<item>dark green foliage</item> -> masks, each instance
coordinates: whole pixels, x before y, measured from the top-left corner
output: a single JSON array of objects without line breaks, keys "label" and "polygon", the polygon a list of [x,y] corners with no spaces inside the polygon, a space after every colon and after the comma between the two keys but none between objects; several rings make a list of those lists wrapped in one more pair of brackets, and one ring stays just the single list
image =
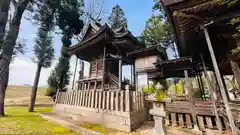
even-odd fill
[{"label": "dark green foliage", "polygon": [[112,12],[108,18],[108,23],[113,30],[123,27],[127,28],[127,20],[124,13],[122,9],[119,5],[116,5],[116,6],[112,8]]},{"label": "dark green foliage", "polygon": [[49,87],[54,88],[56,89],[58,86],[58,79],[56,74],[55,71],[53,71],[49,74],[51,75],[49,76],[47,81],[49,86]]},{"label": "dark green foliage", "polygon": [[36,62],[41,64],[42,67],[48,68],[51,66],[53,58],[54,58],[54,49],[52,46],[52,38],[51,33],[54,27],[54,14],[56,10],[55,9],[51,9],[50,5],[46,4],[41,6],[43,7],[41,9],[40,7],[39,14],[38,12],[39,16],[40,26],[38,31],[36,41],[35,39],[36,45],[35,43],[34,50],[35,58]]},{"label": "dark green foliage", "polygon": [[124,81],[123,79],[122,84],[124,87],[126,85],[130,85],[130,79],[128,79],[124,77]]},{"label": "dark green foliage", "polygon": [[56,23],[62,32],[62,36],[61,40],[62,42],[61,55],[57,64],[54,70],[50,76],[48,80],[49,87],[58,89],[62,89],[67,85],[69,84],[70,73],[69,68],[70,70],[70,67],[69,63],[70,57],[68,54],[68,49],[71,45],[72,43],[71,42],[73,35],[76,35],[80,33],[83,27],[83,22],[80,18],[83,13],[81,9],[82,9],[83,4],[84,5],[82,0],[60,0],[60,4],[57,10],[56,19]]},{"label": "dark green foliage", "polygon": [[162,45],[163,47],[172,49],[173,52],[175,52],[174,57],[177,57],[176,49],[175,48],[173,38],[173,33],[172,31],[166,15],[158,1],[155,1],[153,8],[154,11],[158,11],[156,14],[151,16],[146,22],[145,28],[142,34],[141,35],[141,41],[142,41],[148,46],[158,45]]},{"label": "dark green foliage", "polygon": [[56,88],[50,87],[48,87],[46,91],[45,96],[51,96],[56,93],[57,89],[56,91]]}]

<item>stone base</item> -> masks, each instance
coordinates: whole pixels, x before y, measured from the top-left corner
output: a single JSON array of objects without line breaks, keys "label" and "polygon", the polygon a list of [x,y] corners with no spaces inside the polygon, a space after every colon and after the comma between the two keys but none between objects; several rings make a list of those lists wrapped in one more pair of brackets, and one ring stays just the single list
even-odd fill
[{"label": "stone base", "polygon": [[165,121],[166,113],[164,109],[165,103],[153,103],[155,104],[153,109],[150,110],[150,114],[153,115],[154,120],[155,122],[153,130],[153,135],[167,135],[167,130],[165,126]]},{"label": "stone base", "polygon": [[126,132],[130,132],[135,129],[139,127],[146,119],[146,117],[145,110],[142,111],[137,113],[121,112],[111,111],[89,108],[74,106],[67,105],[61,104],[56,104],[53,110],[57,115],[70,117],[71,118],[75,121],[80,122],[78,123],[85,122],[91,123],[94,124],[100,124],[107,128],[111,128]]}]

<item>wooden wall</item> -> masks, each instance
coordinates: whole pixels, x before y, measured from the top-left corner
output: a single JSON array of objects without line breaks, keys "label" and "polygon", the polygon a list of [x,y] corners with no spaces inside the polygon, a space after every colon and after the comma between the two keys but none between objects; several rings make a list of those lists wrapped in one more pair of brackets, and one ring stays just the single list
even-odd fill
[{"label": "wooden wall", "polygon": [[94,60],[91,62],[90,63],[90,78],[97,77],[101,77],[103,74],[103,59],[101,58]]},{"label": "wooden wall", "polygon": [[154,68],[155,67],[154,62],[155,64],[157,60],[157,56],[146,56],[148,57],[144,57],[136,59],[135,64],[136,71],[143,69],[150,68]]}]

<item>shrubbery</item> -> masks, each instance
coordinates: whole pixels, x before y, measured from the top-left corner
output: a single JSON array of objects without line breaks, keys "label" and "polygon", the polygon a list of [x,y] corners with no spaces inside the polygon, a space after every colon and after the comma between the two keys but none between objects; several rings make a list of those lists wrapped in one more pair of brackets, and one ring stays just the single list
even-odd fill
[{"label": "shrubbery", "polygon": [[45,96],[50,96],[53,97],[51,96],[57,92],[56,88],[50,87],[48,87],[45,93]]}]

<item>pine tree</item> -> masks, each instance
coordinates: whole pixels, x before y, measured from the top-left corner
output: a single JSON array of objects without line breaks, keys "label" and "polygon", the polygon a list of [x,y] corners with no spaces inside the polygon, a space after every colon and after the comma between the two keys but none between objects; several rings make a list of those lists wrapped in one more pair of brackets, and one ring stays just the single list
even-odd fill
[{"label": "pine tree", "polygon": [[153,5],[153,10],[157,10],[159,11],[158,14],[152,15],[146,22],[145,28],[141,35],[141,40],[148,46],[160,45],[164,47],[165,48],[170,48],[174,53],[175,51],[174,57],[176,57],[178,56],[174,43],[173,37],[173,33],[170,26],[168,19],[165,13],[161,7],[160,6],[158,1],[156,1],[154,7]]},{"label": "pine tree", "polygon": [[113,30],[123,27],[125,27],[127,30],[127,20],[123,11],[121,7],[117,4],[117,5],[112,8],[112,12],[108,18],[108,23]]},{"label": "pine tree", "polygon": [[50,7],[49,3],[45,2],[41,7],[39,11],[40,26],[37,34],[36,43],[34,47],[34,52],[35,56],[34,61],[37,65],[37,68],[35,76],[34,83],[32,88],[31,99],[30,98],[29,112],[33,112],[36,99],[37,89],[41,71],[42,68],[48,68],[51,66],[53,58],[54,58],[54,50],[52,44],[52,38],[51,33],[54,27],[54,14],[56,10],[55,9]]},{"label": "pine tree", "polygon": [[50,86],[53,84],[49,84],[49,88],[50,87],[62,90],[66,87],[65,86],[69,84],[70,73],[69,68],[70,70],[69,60],[70,62],[70,57],[68,54],[68,49],[71,45],[71,42],[73,35],[76,35],[80,33],[83,27],[83,21],[79,19],[82,14],[83,13],[81,9],[84,5],[82,0],[67,0],[63,0],[61,5],[57,11],[57,24],[60,29],[62,32],[62,36],[61,40],[62,42],[61,55],[57,64],[54,70],[51,75],[50,74],[49,80],[53,80],[55,86]]}]

